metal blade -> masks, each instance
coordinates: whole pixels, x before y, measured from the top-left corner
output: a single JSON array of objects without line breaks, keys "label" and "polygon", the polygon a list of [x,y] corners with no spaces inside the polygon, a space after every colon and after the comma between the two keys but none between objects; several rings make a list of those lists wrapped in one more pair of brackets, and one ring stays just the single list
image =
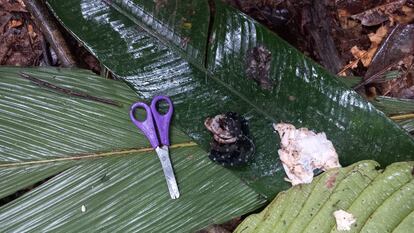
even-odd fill
[{"label": "metal blade", "polygon": [[156,149],[155,150],[161,162],[165,178],[166,178],[168,188],[171,198],[174,199],[178,198],[180,195],[179,191],[174,174],[174,173],[169,156],[169,151],[167,146],[164,146],[160,147],[156,147]]}]

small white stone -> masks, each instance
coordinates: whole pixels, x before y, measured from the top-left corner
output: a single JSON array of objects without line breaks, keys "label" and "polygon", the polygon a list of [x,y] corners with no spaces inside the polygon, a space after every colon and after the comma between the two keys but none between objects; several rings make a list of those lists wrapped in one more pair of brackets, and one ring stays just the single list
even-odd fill
[{"label": "small white stone", "polygon": [[82,213],[86,212],[86,206],[84,205],[81,206],[81,211]]},{"label": "small white stone", "polygon": [[350,213],[347,212],[343,210],[338,210],[333,213],[333,214],[335,218],[338,232],[339,231],[347,231],[351,230],[351,225],[356,222],[356,220],[354,216]]}]

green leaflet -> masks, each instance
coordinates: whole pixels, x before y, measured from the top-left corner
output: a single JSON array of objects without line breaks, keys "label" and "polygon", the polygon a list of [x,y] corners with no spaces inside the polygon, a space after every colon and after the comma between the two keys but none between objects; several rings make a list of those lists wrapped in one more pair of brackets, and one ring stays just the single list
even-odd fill
[{"label": "green leaflet", "polygon": [[371,102],[376,106],[376,107],[384,112],[389,115],[402,114],[413,113],[414,111],[414,101],[409,99],[403,99],[387,97],[377,97],[376,99]]},{"label": "green leaflet", "polygon": [[347,87],[351,88],[355,86],[360,83],[361,83],[362,79],[361,77],[355,76],[346,76],[344,77],[340,76],[336,76],[338,80],[345,84]]},{"label": "green leaflet", "polygon": [[[362,161],[348,167],[330,170],[317,177],[311,184],[299,185],[280,193],[261,213],[250,216],[243,221],[235,231],[236,233],[263,232],[318,232],[322,233],[329,232],[344,232],[336,230],[336,224],[333,212],[340,209],[344,210],[353,215],[356,221],[348,232],[409,232],[413,225],[412,221],[414,208],[414,181],[412,173],[414,162],[402,162],[391,164],[384,170],[377,170],[378,163],[371,161]],[[295,197],[289,202],[280,200]]]},{"label": "green leaflet", "polygon": [[398,121],[398,124],[408,132],[409,132],[413,133],[414,131],[414,119],[410,119],[408,120]]},{"label": "green leaflet", "polygon": [[[205,150],[209,151],[210,134],[205,128],[203,123],[206,117],[229,111],[238,112],[249,120],[250,128],[257,150],[255,158],[248,167],[232,170],[251,187],[270,198],[290,186],[283,179],[284,173],[277,153],[279,138],[273,131],[272,123],[284,121],[291,123],[298,127],[306,127],[319,132],[324,131],[337,149],[342,164],[347,165],[365,159],[373,159],[384,165],[397,161],[413,159],[414,141],[404,131],[352,90],[348,88],[333,76],[261,25],[242,13],[225,5],[220,1],[209,1],[215,4],[215,16],[211,16],[207,1],[194,1],[190,0],[166,1],[114,0],[110,1],[92,0],[47,0],[48,5],[63,25],[107,67],[116,75],[127,82],[132,86],[140,98],[149,99],[153,96],[160,93],[171,96],[175,103],[175,125]],[[250,51],[257,46],[263,46],[271,53],[269,79],[273,86],[269,89],[263,89],[254,81],[246,76]]]},{"label": "green leaflet", "polygon": [[[131,122],[128,115],[129,106],[138,99],[134,92],[123,82],[103,79],[89,72],[77,69],[15,68],[1,67],[0,72],[1,76],[0,89],[0,177],[0,198],[5,197],[19,190],[30,188],[23,196],[0,207],[0,232],[108,232],[112,231],[123,232],[191,232],[211,224],[225,221],[253,210],[261,206],[265,200],[228,171],[220,166],[213,164],[207,157],[207,153],[181,132],[172,127],[170,135],[172,142],[170,153],[181,194],[180,198],[174,201],[170,199],[160,163],[147,140]],[[46,182],[35,188],[30,185],[48,178]],[[21,72],[35,78],[30,80],[21,76]]]}]

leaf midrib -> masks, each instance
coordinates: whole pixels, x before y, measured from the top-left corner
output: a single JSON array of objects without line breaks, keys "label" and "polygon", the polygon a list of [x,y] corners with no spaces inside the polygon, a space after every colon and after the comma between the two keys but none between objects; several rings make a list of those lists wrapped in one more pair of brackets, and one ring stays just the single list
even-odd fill
[{"label": "leaf midrib", "polygon": [[[104,157],[121,156],[125,156],[134,153],[138,154],[148,152],[154,150],[152,147],[146,147],[142,148],[133,148],[114,151],[105,151],[93,153],[84,154],[80,155],[76,155],[68,157],[61,157],[49,159],[28,161],[23,162],[9,163],[0,164],[0,168],[7,168],[20,166],[31,165],[35,165],[47,163],[51,163],[65,161],[77,161],[85,159],[91,159]],[[195,142],[185,142],[184,143],[180,143],[172,145],[168,148],[184,148],[189,147],[198,146]]]}]

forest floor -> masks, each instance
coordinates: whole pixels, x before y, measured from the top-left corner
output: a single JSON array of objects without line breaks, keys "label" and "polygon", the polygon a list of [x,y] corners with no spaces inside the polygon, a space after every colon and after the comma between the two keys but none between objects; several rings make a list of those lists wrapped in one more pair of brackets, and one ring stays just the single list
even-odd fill
[{"label": "forest floor", "polygon": [[[414,100],[414,0],[338,0],[334,1],[324,0],[320,1],[264,0],[224,0],[229,4],[239,9],[265,25],[306,55],[312,58],[331,72],[339,76],[350,77],[360,77],[363,81],[354,88],[368,98],[379,96],[387,96]],[[59,66],[61,62],[37,26],[24,4],[24,0],[0,0],[0,65],[25,66]],[[76,60],[78,66],[92,70],[96,73],[100,73],[100,63],[81,46],[65,30],[60,30]]]}]

